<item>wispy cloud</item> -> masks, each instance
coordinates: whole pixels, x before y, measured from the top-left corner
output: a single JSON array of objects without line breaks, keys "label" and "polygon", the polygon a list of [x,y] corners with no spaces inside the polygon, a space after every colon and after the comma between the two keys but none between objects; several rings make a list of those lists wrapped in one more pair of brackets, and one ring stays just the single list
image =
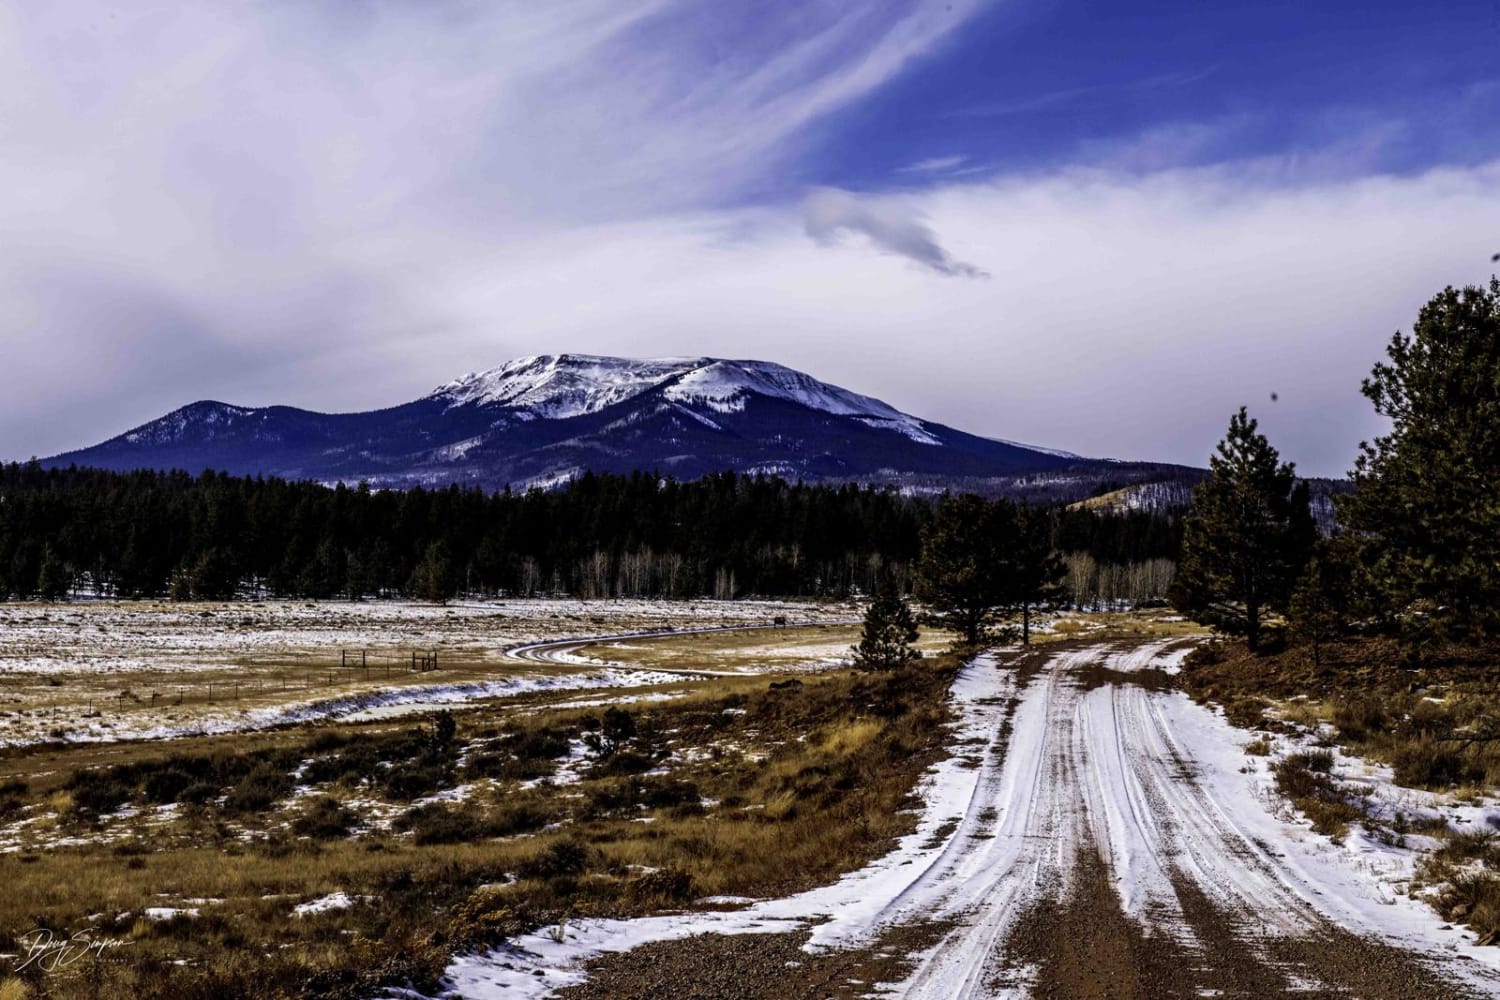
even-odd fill
[{"label": "wispy cloud", "polygon": [[1007,100],[993,101],[950,110],[943,116],[950,118],[994,118],[1028,114],[1093,101],[1117,101],[1125,97],[1155,91],[1189,86],[1205,79],[1216,71],[1216,66],[1201,70],[1157,75],[1132,81],[1083,85]]},{"label": "wispy cloud", "polygon": [[923,159],[903,167],[897,168],[897,172],[926,174],[949,173],[964,165],[968,158],[964,155],[950,155]]},{"label": "wispy cloud", "polygon": [[[6,329],[6,364],[0,367],[0,455],[22,456],[87,441],[103,428],[145,418],[187,394],[347,405],[401,383],[397,357],[414,338],[441,335],[442,315],[411,306],[424,287],[450,280],[482,259],[491,275],[528,266],[569,232],[709,210],[783,181],[810,128],[891,80],[940,46],[984,0],[798,4],[774,9],[746,0],[700,5],[687,0],[324,4],[261,2],[119,4],[82,0],[73,3],[0,5],[0,225],[8,247],[0,266],[0,328]],[[465,366],[486,365],[509,349],[492,339],[505,314],[494,315]],[[296,396],[305,378],[327,385],[319,400]],[[170,346],[148,330],[174,331]],[[116,357],[117,367],[80,361]]]},{"label": "wispy cloud", "polygon": [[[1389,337],[1437,287],[1487,278],[1500,224],[1500,166],[1466,155],[1461,168],[1371,176],[1366,145],[1381,141],[1377,122],[1335,123],[1287,159],[1234,160],[1241,121],[1184,121],[1106,145],[1080,147],[1073,165],[987,180],[994,160],[959,142],[910,154],[966,149],[973,161],[912,163],[900,193],[801,192],[818,126],[940,48],[979,6],[978,0],[815,2],[770,12],[753,2],[314,3],[76,3],[0,5],[0,331],[0,456],[23,457],[90,443],[198,396],[352,410],[408,399],[450,378],[522,354],[573,349],[603,353],[757,355],[788,363],[964,429],[1104,455],[1202,462],[1232,405],[1282,394],[1263,424],[1302,470],[1333,475],[1346,468],[1355,441],[1380,431],[1356,386]],[[1089,87],[1021,98],[1005,115],[1107,98]],[[937,282],[933,275],[976,276],[982,267],[1005,280]],[[1183,77],[1138,82],[1138,88],[1190,85]]]},{"label": "wispy cloud", "polygon": [[937,273],[947,276],[975,278],[989,277],[982,269],[955,259],[938,241],[937,235],[913,206],[889,198],[863,197],[841,190],[825,188],[812,191],[804,201],[802,211],[806,233],[816,241],[826,245],[835,244],[844,233],[862,234],[880,251],[901,256]]}]

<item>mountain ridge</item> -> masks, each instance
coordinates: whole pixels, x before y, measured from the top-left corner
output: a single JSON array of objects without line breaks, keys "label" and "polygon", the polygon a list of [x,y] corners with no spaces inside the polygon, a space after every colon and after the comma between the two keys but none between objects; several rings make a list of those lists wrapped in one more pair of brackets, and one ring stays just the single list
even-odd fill
[{"label": "mountain ridge", "polygon": [[951,486],[1003,493],[1006,480],[1075,474],[1080,481],[1063,492],[1075,492],[1106,474],[1129,483],[1165,466],[1113,462],[969,433],[912,416],[886,403],[773,362],[705,357],[630,359],[587,354],[527,356],[459,377],[406,404],[355,413],[324,413],[287,406],[246,407],[209,399],[191,403],[94,446],[51,457],[48,465],[80,464],[112,469],[157,468],[206,469],[388,487],[457,483],[488,488],[552,486],[587,471],[620,472],[649,469],[687,479],[727,469],[816,481],[859,481],[929,490]]}]

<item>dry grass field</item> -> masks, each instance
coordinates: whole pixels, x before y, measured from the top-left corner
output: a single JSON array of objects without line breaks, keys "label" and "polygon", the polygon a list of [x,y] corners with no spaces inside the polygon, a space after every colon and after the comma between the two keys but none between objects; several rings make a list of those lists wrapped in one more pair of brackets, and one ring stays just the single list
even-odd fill
[{"label": "dry grass field", "polygon": [[[0,936],[12,941],[7,997],[190,997],[365,996],[382,984],[431,986],[453,952],[582,915],[636,913],[721,897],[779,893],[825,881],[874,857],[910,824],[906,798],[923,769],[942,750],[945,693],[955,660],[936,656],[895,677],[874,677],[840,665],[855,632],[848,626],[703,634],[605,645],[613,675],[608,691],[581,684],[523,685],[438,711],[379,719],[367,712],[322,713],[220,733],[192,731],[221,708],[206,701],[155,707],[156,737],[132,740],[129,720],[152,707],[105,705],[87,732],[35,733],[35,718],[47,709],[68,723],[100,692],[162,676],[192,685],[241,683],[240,717],[302,703],[308,696],[275,683],[320,645],[370,646],[385,609],[329,608],[329,624],[288,612],[231,606],[199,609],[91,607],[7,609],[23,635],[7,647],[13,663],[50,660],[53,670],[19,669],[0,674],[0,688],[12,702],[0,764]],[[401,640],[439,647],[439,670],[392,683],[452,685],[474,679],[591,676],[597,665],[516,663],[497,655],[506,645],[570,635],[765,622],[769,607],[590,607],[534,619],[456,609],[420,611]],[[100,666],[89,627],[125,634],[137,664]],[[28,950],[43,929],[59,940],[79,935],[108,946],[76,954]],[[796,621],[849,613],[809,606],[778,610]],[[715,677],[662,673],[658,668],[692,662]]]}]

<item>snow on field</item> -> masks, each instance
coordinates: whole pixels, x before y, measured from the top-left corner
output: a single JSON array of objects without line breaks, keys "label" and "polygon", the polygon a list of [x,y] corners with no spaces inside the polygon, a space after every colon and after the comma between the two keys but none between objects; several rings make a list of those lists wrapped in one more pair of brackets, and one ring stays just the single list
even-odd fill
[{"label": "snow on field", "polygon": [[[158,724],[148,718],[117,718],[107,728],[98,720],[86,720],[65,732],[66,741],[80,743],[146,739],[163,739],[244,732],[315,720],[369,721],[451,708],[478,701],[543,692],[639,687],[681,681],[679,675],[644,671],[601,670],[585,674],[511,677],[497,680],[409,686],[308,701],[270,708],[215,711],[178,724]],[[25,744],[36,737],[0,737],[0,746]],[[632,700],[628,698],[596,700],[598,704]]]},{"label": "snow on field", "polygon": [[196,907],[175,907],[160,906],[156,907],[147,907],[143,912],[146,919],[155,922],[169,921],[180,917],[193,918],[200,916],[201,910]]},{"label": "snow on field", "polygon": [[189,604],[80,601],[54,605],[0,603],[0,674],[95,673],[210,670],[264,656],[317,652],[336,662],[340,649],[400,650],[441,648],[493,651],[512,644],[612,632],[677,630],[697,626],[763,624],[780,614],[806,623],[848,619],[849,606],[777,601],[509,599],[455,603],[445,606],[389,601],[308,603],[289,601]]},{"label": "snow on field", "polygon": [[[814,920],[824,921],[813,928],[813,947],[826,947],[858,943],[878,926],[922,913],[915,894],[922,882],[913,876],[928,870],[958,838],[942,836],[944,826],[975,810],[975,789],[986,769],[972,767],[958,754],[938,764],[922,782],[920,792],[926,804],[915,830],[884,858],[826,887],[784,899],[763,901],[741,910],[700,912],[622,921],[579,921],[521,938],[511,946],[487,954],[458,957],[448,968],[449,996],[480,1000],[502,997],[542,997],[563,986],[583,982],[582,963],[603,953],[625,951],[645,942],[678,939],[700,933],[740,934],[798,930]],[[987,656],[966,667],[955,684],[954,699],[962,715],[954,739],[985,741],[999,731],[1009,694],[1014,690],[1014,674],[997,668]],[[407,991],[392,991],[390,996],[413,996]]]},{"label": "snow on field", "polygon": [[[848,606],[768,601],[512,600],[439,606],[392,602],[343,603],[268,602],[206,605],[94,602],[53,605],[0,604],[0,705],[0,745],[21,745],[50,739],[91,742],[233,732],[322,718],[374,719],[434,710],[477,700],[565,689],[593,690],[670,683],[680,677],[552,656],[532,658],[549,669],[522,668],[511,654],[513,648],[592,634],[673,635],[704,629],[768,625],[778,615],[796,622],[823,623],[848,620]],[[402,669],[413,650],[440,649],[444,662],[468,675],[446,681]],[[363,674],[335,673],[343,651],[369,650],[371,670]],[[318,694],[304,686],[324,671],[341,683]],[[202,698],[210,681],[219,685],[220,699]],[[179,708],[184,685],[192,697]]]},{"label": "snow on field", "polygon": [[303,918],[327,912],[351,908],[356,905],[371,902],[372,896],[351,896],[344,892],[340,891],[294,906],[292,910],[292,916]]},{"label": "snow on field", "polygon": [[585,978],[584,963],[598,955],[703,933],[736,934],[810,930],[809,950],[871,944],[891,925],[916,921],[951,921],[952,927],[917,963],[905,982],[881,986],[883,994],[937,999],[1026,996],[1026,973],[1001,966],[1010,930],[1031,901],[1065,894],[1079,853],[1094,846],[1113,871],[1123,909],[1191,953],[1202,950],[1173,886],[1185,879],[1226,912],[1247,915],[1247,945],[1311,933],[1328,922],[1438,960],[1445,971],[1489,990],[1500,988],[1500,950],[1475,948],[1464,930],[1446,926],[1424,904],[1401,893],[1411,860],[1357,837],[1341,848],[1314,834],[1266,793],[1267,778],[1243,752],[1248,735],[1182,694],[1130,683],[1095,686],[1080,683],[1080,668],[1102,666],[1121,672],[1177,666],[1182,644],[1158,642],[1127,650],[1100,645],[1055,653],[1040,674],[1018,690],[1015,674],[983,656],[961,671],[954,692],[959,720],[952,757],[932,770],[919,787],[924,804],[916,830],[885,857],[827,887],[734,910],[673,914],[626,921],[579,921],[522,937],[501,950],[455,958],[447,970],[447,998],[540,997]]}]

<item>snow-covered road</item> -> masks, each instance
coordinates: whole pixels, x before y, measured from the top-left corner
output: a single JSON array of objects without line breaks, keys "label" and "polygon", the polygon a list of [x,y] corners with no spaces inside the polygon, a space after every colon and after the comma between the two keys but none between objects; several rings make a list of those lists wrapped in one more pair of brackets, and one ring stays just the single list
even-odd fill
[{"label": "snow-covered road", "polygon": [[1076,895],[1081,858],[1103,864],[1122,918],[1199,977],[1192,992],[1213,991],[1252,970],[1251,996],[1308,990],[1315,995],[1368,995],[1355,958],[1328,955],[1308,941],[1355,941],[1412,976],[1451,985],[1451,995],[1500,995],[1496,950],[1474,948],[1463,930],[1445,926],[1424,904],[1393,891],[1392,868],[1371,861],[1370,852],[1336,848],[1279,809],[1267,794],[1265,770],[1242,752],[1247,735],[1161,683],[1188,650],[1180,641],[1123,646],[1100,644],[1021,656],[981,657],[962,671],[953,690],[959,716],[954,755],[924,780],[925,808],[916,830],[888,856],[830,886],[730,912],[682,914],[628,921],[593,921],[529,937],[502,951],[457,959],[449,969],[450,997],[540,996],[584,978],[587,959],[643,944],[704,933],[739,934],[810,929],[809,950],[866,947],[897,925],[925,924],[946,927],[936,944],[917,957],[908,979],[880,987],[883,994],[919,998],[1030,996],[1040,973],[1015,946],[1019,926],[1046,904],[1059,906]]},{"label": "snow-covered road", "polygon": [[[824,621],[796,621],[783,624],[743,624],[631,632],[587,638],[535,642],[509,647],[502,652],[507,658],[525,662],[558,665],[612,666],[622,669],[631,669],[628,665],[582,656],[580,650],[606,646],[613,643],[645,639],[666,639],[710,634],[803,628],[812,625],[841,625],[858,624],[862,618],[843,618]],[[736,676],[745,671],[670,668],[652,666],[649,671],[693,677]]]}]

